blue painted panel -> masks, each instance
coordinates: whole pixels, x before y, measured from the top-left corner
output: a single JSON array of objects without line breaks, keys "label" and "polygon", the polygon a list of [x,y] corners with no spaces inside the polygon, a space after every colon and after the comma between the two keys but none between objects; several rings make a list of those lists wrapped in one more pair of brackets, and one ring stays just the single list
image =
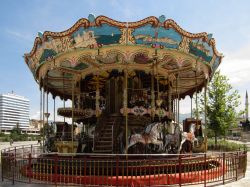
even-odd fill
[{"label": "blue painted panel", "polygon": [[219,65],[220,57],[217,57],[215,60],[215,61],[212,68],[214,72],[215,70],[216,72],[216,68],[217,69]]},{"label": "blue painted panel", "polygon": [[49,59],[47,58],[52,58],[57,54],[56,51],[55,51],[52,49],[44,49],[44,50],[39,60],[39,63],[41,63],[47,60]]},{"label": "blue painted panel", "polygon": [[73,45],[76,45],[80,47],[87,47],[88,45],[97,44],[109,45],[110,44],[118,44],[121,36],[121,31],[117,28],[112,26],[106,25],[108,24],[104,24],[100,27],[92,27],[85,29],[82,27],[77,31],[72,34],[73,41]]},{"label": "blue painted panel", "polygon": [[189,51],[190,53],[195,55],[196,56],[200,57],[204,60],[208,62],[210,62],[212,59],[213,55],[213,51],[212,47],[207,44],[209,43],[204,42],[200,39],[195,39],[191,41],[189,45],[190,50]]},{"label": "blue painted panel", "polygon": [[165,46],[167,48],[173,48],[177,49],[179,45],[182,40],[182,36],[172,28],[168,29],[166,29],[162,27],[156,28],[154,28],[149,24],[140,28],[134,29],[136,30],[132,33],[135,39],[137,44],[153,45],[151,44],[153,44]]}]

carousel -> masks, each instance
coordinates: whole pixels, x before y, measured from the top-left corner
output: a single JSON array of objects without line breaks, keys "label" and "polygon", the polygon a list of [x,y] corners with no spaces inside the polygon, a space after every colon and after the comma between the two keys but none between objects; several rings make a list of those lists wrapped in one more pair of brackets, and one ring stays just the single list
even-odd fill
[{"label": "carousel", "polygon": [[[222,56],[216,49],[212,35],[205,32],[195,34],[185,31],[174,21],[163,16],[157,18],[152,16],[136,22],[121,22],[102,16],[89,15],[88,19],[80,19],[70,29],[60,32],[49,32],[39,33],[35,40],[34,45],[30,53],[25,54],[25,61],[39,86],[41,93],[41,119],[45,125],[48,118],[48,94],[52,94],[53,100],[57,97],[61,98],[62,107],[53,111],[64,118],[62,122],[54,121],[57,130],[54,136],[43,131],[44,153],[56,153],[63,156],[64,152],[71,155],[83,154],[98,155],[124,154],[127,160],[129,154],[171,154],[170,159],[175,159],[174,154],[206,151],[206,131],[202,126],[206,126],[207,120],[202,124],[198,116],[192,116],[181,123],[179,114],[180,108],[180,100],[188,96],[191,100],[191,112],[192,110],[192,97],[196,98],[194,102],[197,108],[197,93],[204,89],[204,95],[206,99],[206,86],[221,62]],[[70,124],[66,123],[65,118],[72,118]],[[72,103],[70,107],[64,104],[68,100]],[[76,133],[76,126],[81,126],[80,132]],[[66,167],[74,167],[69,163]],[[150,168],[146,173],[150,175]]]}]

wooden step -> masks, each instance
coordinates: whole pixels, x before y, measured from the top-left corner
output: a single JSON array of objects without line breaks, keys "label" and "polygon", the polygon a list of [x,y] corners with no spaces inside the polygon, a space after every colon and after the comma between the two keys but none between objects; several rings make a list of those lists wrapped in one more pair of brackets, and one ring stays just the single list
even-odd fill
[{"label": "wooden step", "polygon": [[100,148],[112,148],[112,145],[108,144],[110,145],[95,145],[95,149]]},{"label": "wooden step", "polygon": [[99,141],[95,142],[96,147],[98,145],[112,145],[112,142],[110,141]]},{"label": "wooden step", "polygon": [[102,136],[101,136],[97,139],[100,140],[108,140],[112,141],[112,137]]},{"label": "wooden step", "polygon": [[112,150],[95,150],[92,152],[97,153],[108,153],[106,154],[112,153]]},{"label": "wooden step", "polygon": [[106,140],[101,140],[97,141],[101,144],[104,143],[112,143],[112,141]]}]

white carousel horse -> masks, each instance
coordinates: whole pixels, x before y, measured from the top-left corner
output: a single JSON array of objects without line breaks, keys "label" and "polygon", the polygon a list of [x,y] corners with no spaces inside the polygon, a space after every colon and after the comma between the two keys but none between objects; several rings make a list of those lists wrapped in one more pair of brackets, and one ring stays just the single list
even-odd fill
[{"label": "white carousel horse", "polygon": [[130,135],[128,146],[128,148],[136,144],[136,143],[151,144],[159,145],[159,149],[160,151],[163,147],[163,142],[159,140],[158,140],[160,132],[162,131],[163,124],[161,123],[153,123],[146,127],[145,132],[146,133],[140,134],[134,134]]},{"label": "white carousel horse", "polygon": [[197,137],[196,139],[194,132],[195,132],[195,126],[196,126],[193,122],[190,126],[189,132],[182,132],[181,141],[180,146],[178,151],[180,154],[180,152],[182,148],[183,143],[187,140],[191,142],[193,145],[195,141],[196,142],[198,143]]},{"label": "white carousel horse", "polygon": [[[173,122],[171,122],[171,123],[167,125],[167,128],[168,134],[166,134],[165,139],[164,150],[168,151],[166,152],[169,153],[177,153],[178,151],[180,140],[180,136],[181,132],[180,127],[177,123]],[[176,150],[173,150],[174,149]]]}]

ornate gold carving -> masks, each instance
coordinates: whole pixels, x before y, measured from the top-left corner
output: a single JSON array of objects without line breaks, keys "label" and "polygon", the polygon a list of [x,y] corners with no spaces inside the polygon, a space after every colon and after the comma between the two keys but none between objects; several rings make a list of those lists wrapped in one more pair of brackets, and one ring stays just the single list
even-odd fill
[{"label": "ornate gold carving", "polygon": [[[96,18],[95,23],[91,25],[87,19],[81,19],[74,24],[71,28],[65,31],[61,32],[53,32],[45,31],[42,38],[36,37],[33,47],[30,53],[25,54],[25,61],[33,71],[36,69],[39,64],[39,60],[41,56],[41,52],[35,52],[43,49],[52,49],[59,53],[64,52],[69,50],[73,50],[73,46],[71,46],[71,40],[68,36],[81,27],[86,28],[90,26],[100,26],[104,23],[121,28],[122,36],[119,43],[124,44],[134,44],[135,40],[132,34],[134,28],[137,28],[150,23],[154,27],[159,25],[159,21],[156,17],[152,16],[136,22],[119,22],[104,16],[100,16]],[[209,40],[206,32],[195,34],[189,33],[184,30],[172,20],[169,19],[164,22],[163,25],[166,28],[173,28],[183,36],[183,39],[179,47],[180,51],[188,52],[188,45],[190,38],[200,38],[204,41],[208,42],[209,45],[212,46],[213,51],[216,56],[222,57],[222,55],[216,50],[215,45],[215,41],[213,38]],[[51,43],[51,46],[48,48],[48,43]],[[49,37],[53,39],[48,41]],[[221,62],[221,57],[220,60]]]},{"label": "ornate gold carving", "polygon": [[191,38],[201,38],[205,41],[208,41],[207,33],[205,32],[194,34],[186,31],[181,28],[174,20],[169,19],[167,20],[163,23],[163,24],[166,29],[170,28],[174,28],[176,31],[185,36]]},{"label": "ornate gold carving", "polygon": [[122,34],[120,39],[119,42],[121,44],[135,44],[135,40],[132,34],[132,33],[134,30],[135,29],[127,28],[121,28],[120,30]]},{"label": "ornate gold carving", "polygon": [[215,46],[216,43],[214,38],[213,38],[209,40],[209,45],[211,45],[214,53],[215,54],[220,57],[223,57],[223,54],[218,52]]},{"label": "ornate gold carving", "polygon": [[212,67],[216,59],[216,55],[213,55],[212,60],[210,62],[210,66]]},{"label": "ornate gold carving", "polygon": [[158,18],[154,17],[155,16],[152,16],[148,17],[142,20],[135,22],[131,22],[129,23],[129,27],[133,28],[137,28],[147,24],[151,24],[154,28],[155,27],[159,25],[159,21]]},{"label": "ornate gold carving", "polygon": [[30,53],[25,54],[25,58],[32,56],[36,51],[38,46],[38,44],[40,44],[48,39],[48,37],[56,38],[63,37],[67,36],[71,34],[82,26],[83,27],[85,28],[89,26],[90,24],[88,20],[83,18],[79,20],[72,26],[72,27],[67,30],[61,32],[57,32],[45,31],[42,39],[40,37],[36,37],[33,47]]},{"label": "ornate gold carving", "polygon": [[181,51],[186,52],[184,53],[189,53],[189,48],[190,38],[189,38],[185,36],[184,37],[183,35],[182,40],[180,44],[178,49]]},{"label": "ornate gold carving", "polygon": [[83,18],[79,20],[72,26],[72,27],[67,30],[61,32],[57,32],[45,31],[43,35],[43,39],[45,39],[46,40],[48,36],[50,36],[54,38],[62,37],[70,35],[75,31],[81,27],[87,28],[88,26],[89,28],[90,23],[89,23],[88,19]]},{"label": "ornate gold carving", "polygon": [[96,26],[100,26],[105,23],[110,25],[119,27],[120,28],[127,28],[125,27],[131,28],[135,28],[140,27],[147,24],[150,24],[155,27],[159,24],[159,20],[156,17],[152,16],[146,18],[142,20],[135,22],[120,22],[112,19],[105,16],[98,16],[95,21],[96,25]]},{"label": "ornate gold carving", "polygon": [[222,57],[223,55],[216,50],[215,44],[215,40],[213,38],[209,40],[206,32],[198,33],[195,34],[193,33],[188,32],[181,28],[174,20],[169,19],[167,20],[163,23],[163,24],[166,29],[170,28],[174,28],[175,30],[184,36],[188,37],[189,38],[195,39],[196,38],[200,38],[204,41],[209,43],[209,45],[211,45],[213,49],[213,51],[217,56]]}]

